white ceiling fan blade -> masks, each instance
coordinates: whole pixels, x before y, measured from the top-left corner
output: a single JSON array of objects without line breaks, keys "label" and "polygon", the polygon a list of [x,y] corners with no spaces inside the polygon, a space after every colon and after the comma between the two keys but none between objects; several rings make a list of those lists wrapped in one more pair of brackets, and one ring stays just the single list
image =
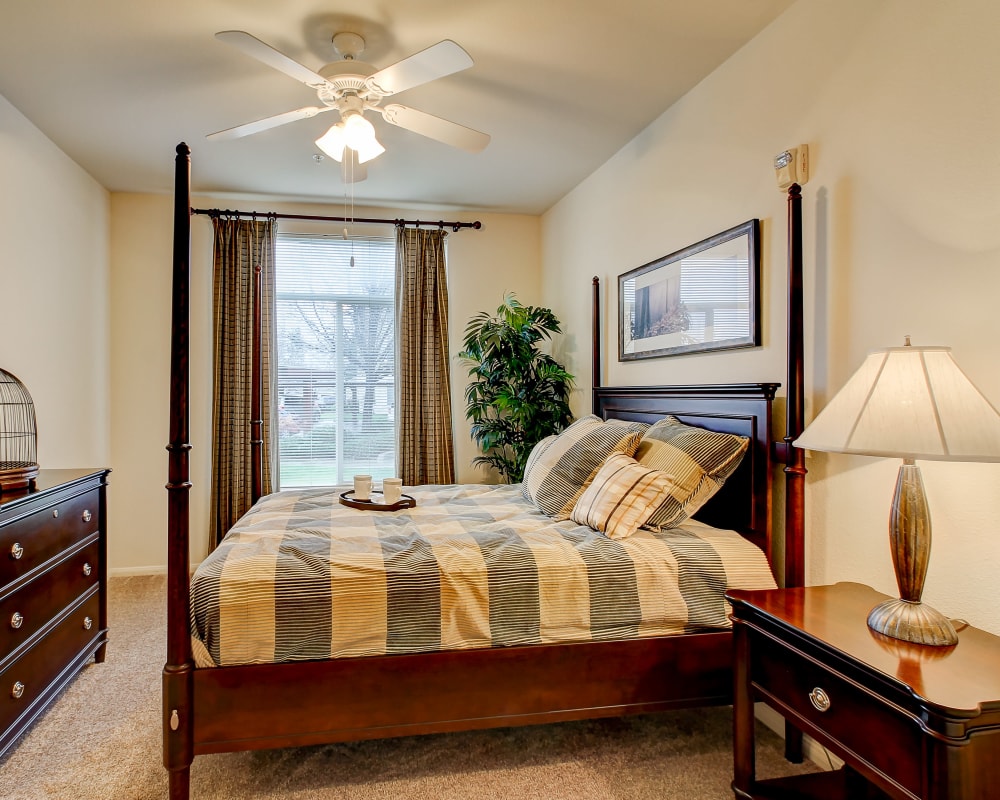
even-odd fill
[{"label": "white ceiling fan blade", "polygon": [[207,140],[221,140],[234,139],[253,134],[301,119],[310,118],[320,113],[333,110],[331,107],[321,107],[310,106],[287,112],[213,133],[206,136]]},{"label": "white ceiling fan blade", "polygon": [[388,96],[471,67],[474,62],[467,52],[452,40],[444,40],[377,72],[369,77],[366,83],[384,96]]},{"label": "white ceiling fan blade", "polygon": [[480,153],[489,143],[491,138],[489,135],[447,120],[398,104],[390,104],[381,109],[383,117],[387,122],[427,137],[472,153]]},{"label": "white ceiling fan blade", "polygon": [[241,50],[246,54],[279,71],[313,88],[317,88],[325,84],[326,80],[317,73],[302,65],[248,33],[241,31],[223,31],[215,34],[216,38]]}]

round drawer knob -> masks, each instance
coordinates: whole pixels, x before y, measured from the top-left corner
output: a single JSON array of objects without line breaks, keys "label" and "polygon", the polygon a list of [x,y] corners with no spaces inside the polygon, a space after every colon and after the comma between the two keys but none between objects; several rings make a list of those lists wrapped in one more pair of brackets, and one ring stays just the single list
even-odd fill
[{"label": "round drawer knob", "polygon": [[23,695],[25,690],[25,686],[21,681],[16,681],[13,685],[11,692],[11,696],[15,699],[20,699]]},{"label": "round drawer knob", "polygon": [[85,562],[82,568],[82,572],[84,576],[90,576],[92,573],[92,566],[88,563]]},{"label": "round drawer knob", "polygon": [[91,617],[85,616],[83,623],[83,628],[90,631],[93,625],[93,621]]},{"label": "round drawer knob", "polygon": [[92,514],[91,514],[90,510],[84,510],[82,514],[82,518],[83,522],[90,522],[92,518]]},{"label": "round drawer knob", "polygon": [[832,703],[829,696],[821,687],[815,687],[809,694],[809,698],[811,703],[818,711],[823,712],[828,711]]},{"label": "round drawer knob", "polygon": [[23,616],[18,612],[14,612],[11,617],[10,624],[12,629],[16,630],[21,628],[24,620]]},{"label": "round drawer knob", "polygon": [[19,560],[23,556],[24,550],[21,544],[16,541],[12,546],[10,551],[12,559]]}]

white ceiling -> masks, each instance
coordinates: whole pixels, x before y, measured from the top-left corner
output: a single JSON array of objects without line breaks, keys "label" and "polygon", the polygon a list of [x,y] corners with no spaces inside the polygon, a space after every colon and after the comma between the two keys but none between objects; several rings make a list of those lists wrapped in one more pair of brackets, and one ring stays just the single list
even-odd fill
[{"label": "white ceiling", "polygon": [[484,153],[471,155],[371,118],[388,152],[369,164],[367,181],[353,185],[355,204],[542,213],[793,3],[789,0],[358,0],[4,0],[0,32],[0,93],[109,191],[170,192],[174,149],[181,140],[192,146],[194,191],[235,197],[343,202],[346,192],[335,161],[316,162],[314,141],[335,120],[325,114],[233,141],[204,141],[205,134],[318,102],[311,89],[214,39],[214,32],[233,28],[247,31],[314,70],[337,58],[329,41],[336,30],[353,29],[369,41],[361,59],[382,68],[447,37],[461,44],[476,61],[472,68],[394,96],[393,100],[493,135]]}]

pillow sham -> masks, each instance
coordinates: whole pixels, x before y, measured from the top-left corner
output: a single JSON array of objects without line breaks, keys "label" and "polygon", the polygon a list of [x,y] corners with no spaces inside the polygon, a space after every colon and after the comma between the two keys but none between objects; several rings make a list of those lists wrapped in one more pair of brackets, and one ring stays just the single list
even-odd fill
[{"label": "pillow sham", "polygon": [[653,512],[645,523],[646,528],[669,528],[678,526],[695,513],[717,492],[739,464],[749,445],[749,439],[742,436],[717,432],[687,425],[670,415],[653,424],[646,432],[635,454],[636,461],[645,466],[673,475],[674,485],[670,493]]},{"label": "pillow sham", "polygon": [[577,499],[606,458],[613,453],[633,454],[643,434],[650,427],[644,423],[615,420],[604,421],[594,414],[576,420],[536,455],[532,451],[522,482],[522,495],[533,502],[538,509],[549,516],[567,518]]},{"label": "pillow sham", "polygon": [[[534,464],[541,455],[556,438],[556,434],[552,434],[542,439],[536,443],[529,454],[525,464],[524,475],[527,475],[533,468]],[[522,483],[522,493],[526,499],[530,499],[524,492]]]},{"label": "pillow sham", "polygon": [[601,532],[612,539],[623,539],[633,535],[670,494],[674,484],[673,477],[661,471],[642,466],[634,458],[621,454],[614,454],[607,458],[590,483],[576,502],[570,514],[572,520]]}]

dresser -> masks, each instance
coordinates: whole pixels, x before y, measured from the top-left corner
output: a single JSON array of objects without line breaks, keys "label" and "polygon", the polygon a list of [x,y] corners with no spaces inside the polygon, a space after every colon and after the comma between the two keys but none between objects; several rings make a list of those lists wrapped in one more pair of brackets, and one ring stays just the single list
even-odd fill
[{"label": "dresser", "polygon": [[[768,591],[732,591],[726,594],[732,601],[736,655],[734,697],[734,790],[737,798],[820,798],[918,800],[996,800],[1000,795],[1000,637],[970,626],[960,627],[958,645],[943,647],[912,644],[871,632],[866,625],[867,612],[887,596],[854,582],[833,585]],[[754,774],[754,701],[763,701],[846,762],[842,770],[758,782]]]},{"label": "dresser", "polygon": [[40,470],[33,488],[0,493],[0,727],[0,753],[1,757],[92,657],[102,663],[107,642],[106,555],[106,487],[108,470]]}]

